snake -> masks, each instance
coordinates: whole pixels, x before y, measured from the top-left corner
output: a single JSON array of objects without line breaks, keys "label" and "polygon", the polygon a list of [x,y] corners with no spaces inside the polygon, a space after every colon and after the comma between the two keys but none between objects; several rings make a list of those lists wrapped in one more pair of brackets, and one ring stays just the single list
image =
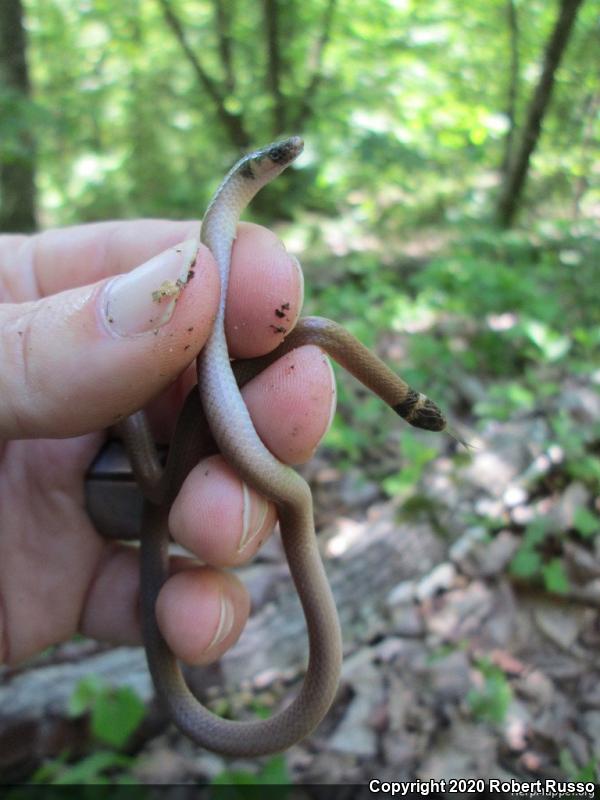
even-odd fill
[{"label": "snake", "polygon": [[[149,668],[157,695],[178,728],[200,746],[225,756],[254,757],[280,752],[308,736],[324,718],[336,698],[342,663],[342,640],[336,607],[316,541],[310,485],[293,469],[277,459],[260,440],[240,392],[241,387],[281,356],[305,344],[317,345],[414,427],[441,432],[446,426],[445,416],[431,399],[412,388],[342,326],[322,317],[302,317],[277,348],[263,357],[230,362],[224,324],[232,248],[240,215],[255,194],[293,162],[303,149],[303,139],[294,135],[243,156],[226,175],[211,200],[201,224],[200,241],[209,248],[217,264],[221,283],[218,311],[209,337],[197,360],[198,385],[191,390],[178,417],[164,469],[159,460],[145,412],[139,410],[119,425],[136,479],[145,497],[141,528],[140,571],[142,630]],[[216,449],[237,472],[241,479],[275,505],[286,558],[307,625],[309,659],[302,684],[293,701],[267,719],[232,720],[219,717],[206,708],[189,689],[179,664],[159,630],[155,610],[157,597],[169,574],[169,510],[186,476],[202,457]]]}]

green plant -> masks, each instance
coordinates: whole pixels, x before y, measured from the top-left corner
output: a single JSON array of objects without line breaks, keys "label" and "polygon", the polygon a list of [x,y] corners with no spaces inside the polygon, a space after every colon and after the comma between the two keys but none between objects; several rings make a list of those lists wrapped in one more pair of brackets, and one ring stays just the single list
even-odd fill
[{"label": "green plant", "polygon": [[434,647],[429,651],[427,659],[427,664],[433,664],[447,658],[457,651],[468,651],[468,641],[464,639],[454,642],[444,642]]},{"label": "green plant", "polygon": [[68,708],[70,716],[77,717],[89,712],[91,732],[98,741],[118,749],[123,748],[132,734],[138,726],[145,714],[145,705],[132,689],[125,686],[116,688],[108,686],[96,676],[89,676],[80,681],[70,699]]},{"label": "green plant", "polygon": [[591,759],[584,765],[580,767],[576,764],[571,752],[565,749],[560,752],[559,757],[559,762],[561,767],[565,773],[571,780],[578,781],[597,783],[599,775],[599,768],[595,759]]},{"label": "green plant", "polygon": [[128,772],[134,760],[118,751],[125,746],[145,714],[144,704],[130,687],[110,687],[96,676],[92,675],[80,680],[69,701],[68,712],[73,719],[90,713],[90,730],[95,740],[101,744],[102,748],[70,764],[70,753],[64,752],[58,757],[44,763],[31,777],[32,783],[57,785],[76,784],[124,784],[137,783]]},{"label": "green plant", "polygon": [[600,533],[600,520],[597,515],[594,514],[584,507],[580,507],[575,510],[574,517],[574,526],[582,538],[589,538]]},{"label": "green plant", "polygon": [[565,410],[561,410],[552,416],[550,420],[553,436],[552,443],[557,445],[564,451],[564,469],[572,478],[587,482],[594,488],[600,480],[600,458],[596,455],[597,451],[596,443],[600,440],[600,422],[594,425],[582,426],[570,415]]},{"label": "green plant", "polygon": [[487,659],[481,658],[475,664],[485,680],[482,688],[472,688],[467,695],[467,702],[474,717],[478,720],[499,723],[503,721],[512,698],[512,691],[509,683],[503,671]]},{"label": "green plant", "polygon": [[549,592],[564,594],[569,591],[569,582],[564,569],[562,561],[557,557],[544,560],[542,546],[550,534],[546,518],[539,518],[534,520],[526,527],[521,544],[510,564],[510,570],[513,575],[520,578],[531,579],[540,578]]},{"label": "green plant", "polygon": [[[284,755],[278,755],[269,759],[257,773],[241,770],[225,770],[213,779],[212,784],[218,786],[253,786],[290,784],[291,780]],[[245,790],[243,794],[244,799],[251,795]],[[234,789],[232,797],[238,797]],[[219,797],[223,796],[219,792]],[[261,795],[257,794],[257,798]]]},{"label": "green plant", "polygon": [[403,462],[401,470],[396,474],[385,478],[382,483],[383,490],[390,496],[394,496],[405,493],[418,482],[428,463],[436,456],[438,451],[434,448],[425,445],[422,437],[407,431],[402,438],[402,446]]},{"label": "green plant", "polygon": [[31,778],[31,782],[38,784],[62,785],[93,784],[99,785],[129,784],[137,782],[125,773],[132,765],[134,759],[112,751],[100,750],[69,765],[67,753],[48,761],[37,770]]}]

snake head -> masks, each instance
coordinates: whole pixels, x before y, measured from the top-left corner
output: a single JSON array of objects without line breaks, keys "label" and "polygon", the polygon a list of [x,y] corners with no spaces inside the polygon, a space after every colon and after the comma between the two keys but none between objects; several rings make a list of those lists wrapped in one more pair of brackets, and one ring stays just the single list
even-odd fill
[{"label": "snake head", "polygon": [[247,178],[254,179],[265,179],[269,180],[284,169],[302,152],[304,145],[303,139],[297,135],[271,144],[246,156],[239,165],[240,174]]},{"label": "snake head", "polygon": [[267,157],[275,164],[282,166],[286,166],[298,156],[302,152],[304,145],[303,139],[299,136],[295,136],[272,144],[267,147]]}]

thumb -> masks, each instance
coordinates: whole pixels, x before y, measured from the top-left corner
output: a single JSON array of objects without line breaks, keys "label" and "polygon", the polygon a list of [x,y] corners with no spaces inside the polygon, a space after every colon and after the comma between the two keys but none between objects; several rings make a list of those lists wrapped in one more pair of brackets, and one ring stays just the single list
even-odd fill
[{"label": "thumb", "polygon": [[3,356],[0,366],[0,438],[64,437],[78,435],[111,425],[143,406],[176,378],[198,353],[209,335],[218,303],[219,279],[211,253],[196,240],[189,240],[159,254],[131,272],[88,286],[61,292],[36,302],[0,305],[0,346]]}]

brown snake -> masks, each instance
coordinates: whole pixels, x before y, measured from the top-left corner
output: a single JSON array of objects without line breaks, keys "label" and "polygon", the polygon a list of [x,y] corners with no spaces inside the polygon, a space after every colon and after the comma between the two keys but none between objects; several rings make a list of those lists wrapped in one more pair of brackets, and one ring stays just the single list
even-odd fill
[{"label": "brown snake", "polygon": [[[337,689],[342,657],[341,635],[336,609],[316,543],[310,487],[294,470],[277,460],[259,439],[238,388],[288,351],[307,343],[319,346],[413,426],[438,431],[447,425],[439,408],[429,398],[414,391],[350,334],[334,322],[316,317],[301,319],[282,344],[265,357],[230,364],[224,332],[224,319],[231,252],[240,213],[256,193],[299,155],[304,143],[295,136],[245,156],[233,167],[215,193],[202,223],[201,241],[210,248],[218,264],[221,280],[221,296],[218,314],[210,338],[197,359],[198,385],[189,395],[179,417],[164,471],[160,465],[143,411],[136,413],[120,425],[135,475],[146,497],[141,542],[141,592],[143,631],[149,666],[158,695],[179,728],[197,743],[210,750],[231,756],[257,756],[283,750],[309,734],[319,724],[331,705]],[[245,482],[276,505],[287,560],[305,614],[309,643],[309,661],[303,685],[292,703],[267,720],[237,722],[219,718],[199,703],[187,686],[178,664],[158,629],[155,613],[156,598],[168,575],[168,511],[187,474],[215,444],[220,452]]]}]

